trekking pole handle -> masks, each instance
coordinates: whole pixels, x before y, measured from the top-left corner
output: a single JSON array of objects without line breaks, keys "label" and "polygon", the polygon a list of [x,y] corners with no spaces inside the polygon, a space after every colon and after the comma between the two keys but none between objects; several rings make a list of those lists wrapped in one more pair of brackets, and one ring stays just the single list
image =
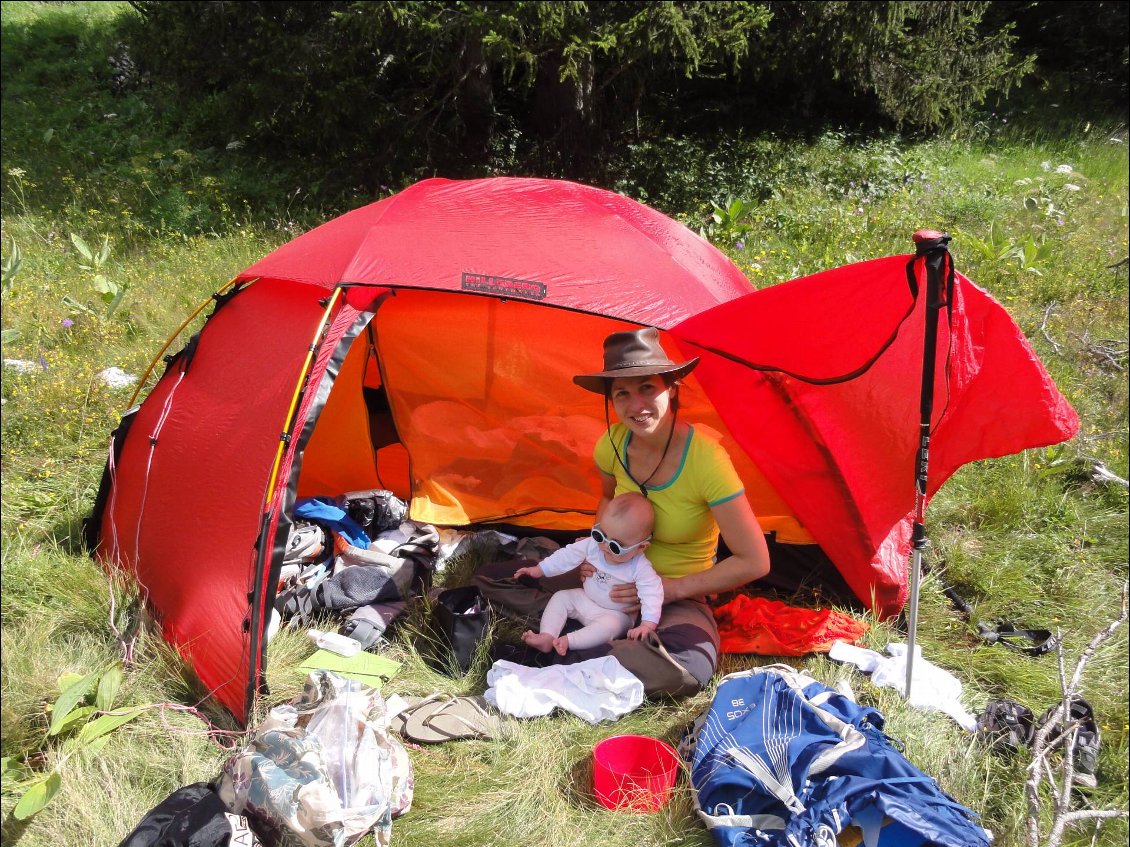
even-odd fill
[{"label": "trekking pole handle", "polygon": [[951,236],[946,233],[938,231],[925,229],[920,229],[913,234],[912,240],[915,245],[917,255],[924,255],[939,247],[946,247],[952,239]]}]

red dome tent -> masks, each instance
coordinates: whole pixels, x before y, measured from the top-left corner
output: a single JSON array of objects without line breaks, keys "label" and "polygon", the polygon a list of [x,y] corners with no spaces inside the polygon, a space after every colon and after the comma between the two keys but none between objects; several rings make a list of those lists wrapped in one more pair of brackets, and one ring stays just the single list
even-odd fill
[{"label": "red dome tent", "polygon": [[[722,253],[672,219],[618,194],[563,181],[500,178],[472,181],[428,180],[301,235],[240,274],[197,336],[174,358],[143,404],[127,413],[116,432],[92,526],[99,557],[135,576],[164,631],[219,700],[244,720],[263,678],[265,634],[295,498],[383,486],[410,500],[413,520],[444,525],[503,523],[551,529],[581,529],[590,522],[598,488],[590,451],[605,422],[601,398],[575,388],[569,377],[591,369],[607,333],[636,325],[656,326],[671,354],[703,357],[682,396],[686,419],[718,435],[730,450],[756,512],[778,548],[820,548],[858,599],[883,616],[897,612],[905,601],[926,304],[908,282],[908,255],[856,264],[758,291]],[[940,332],[929,495],[963,463],[1065,440],[1077,431],[1078,420],[1009,316],[991,297],[959,274]]]}]

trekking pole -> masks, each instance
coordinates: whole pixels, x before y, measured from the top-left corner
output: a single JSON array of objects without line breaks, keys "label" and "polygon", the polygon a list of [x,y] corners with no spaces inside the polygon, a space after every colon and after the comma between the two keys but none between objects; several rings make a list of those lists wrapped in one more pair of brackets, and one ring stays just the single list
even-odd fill
[{"label": "trekking pole", "polygon": [[910,574],[910,603],[908,615],[908,633],[905,694],[907,700],[911,698],[912,676],[915,650],[921,565],[924,552],[929,543],[924,526],[927,492],[928,467],[934,392],[938,319],[940,309],[952,301],[953,269],[947,246],[951,239],[949,235],[931,230],[918,230],[913,237],[916,248],[915,257],[907,271],[913,287],[917,287],[913,266],[920,258],[924,260],[926,273],[926,298],[924,330],[923,370],[920,405],[919,441],[915,463],[915,501]]}]

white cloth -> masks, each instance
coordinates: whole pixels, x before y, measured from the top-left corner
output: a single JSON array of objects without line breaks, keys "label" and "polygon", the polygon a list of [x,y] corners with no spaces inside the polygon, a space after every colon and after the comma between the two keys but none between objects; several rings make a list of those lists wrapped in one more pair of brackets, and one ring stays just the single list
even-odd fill
[{"label": "white cloth", "polygon": [[662,581],[641,551],[624,563],[612,563],[607,560],[601,547],[590,537],[568,544],[543,559],[539,565],[547,578],[567,573],[586,561],[596,568],[596,573],[584,581],[583,587],[586,594],[597,604],[607,609],[622,609],[624,604],[619,604],[611,600],[609,593],[614,584],[635,583],[641,607],[641,619],[658,625],[662,611],[663,601]]},{"label": "white cloth", "polygon": [[[916,645],[912,673],[910,706],[924,710],[938,710],[950,716],[965,730],[975,731],[977,723],[976,718],[961,704],[962,684],[957,678],[922,657],[920,646]],[[906,644],[890,643],[886,649],[891,656],[887,657],[875,651],[862,648],[838,640],[833,643],[828,655],[833,660],[853,664],[862,671],[871,674],[871,682],[878,687],[892,687],[905,697],[906,669]]]},{"label": "white cloth", "polygon": [[594,725],[604,720],[615,720],[639,707],[643,701],[644,691],[642,682],[622,666],[614,657],[609,656],[567,665],[554,665],[543,668],[528,667],[504,660],[496,661],[487,674],[488,688],[484,695],[487,702],[505,714],[521,718],[545,716],[559,707]]}]

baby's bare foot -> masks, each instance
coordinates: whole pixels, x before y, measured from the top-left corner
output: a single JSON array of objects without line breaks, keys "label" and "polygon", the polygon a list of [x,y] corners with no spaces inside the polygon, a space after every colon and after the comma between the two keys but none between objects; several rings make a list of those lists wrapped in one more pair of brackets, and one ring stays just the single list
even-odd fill
[{"label": "baby's bare foot", "polygon": [[555,638],[552,642],[552,647],[559,655],[563,656],[567,653],[569,646],[568,636],[562,636]]},{"label": "baby's bare foot", "polygon": [[524,643],[544,653],[554,648],[555,637],[548,633],[535,633],[531,630],[528,630],[521,636]]}]

